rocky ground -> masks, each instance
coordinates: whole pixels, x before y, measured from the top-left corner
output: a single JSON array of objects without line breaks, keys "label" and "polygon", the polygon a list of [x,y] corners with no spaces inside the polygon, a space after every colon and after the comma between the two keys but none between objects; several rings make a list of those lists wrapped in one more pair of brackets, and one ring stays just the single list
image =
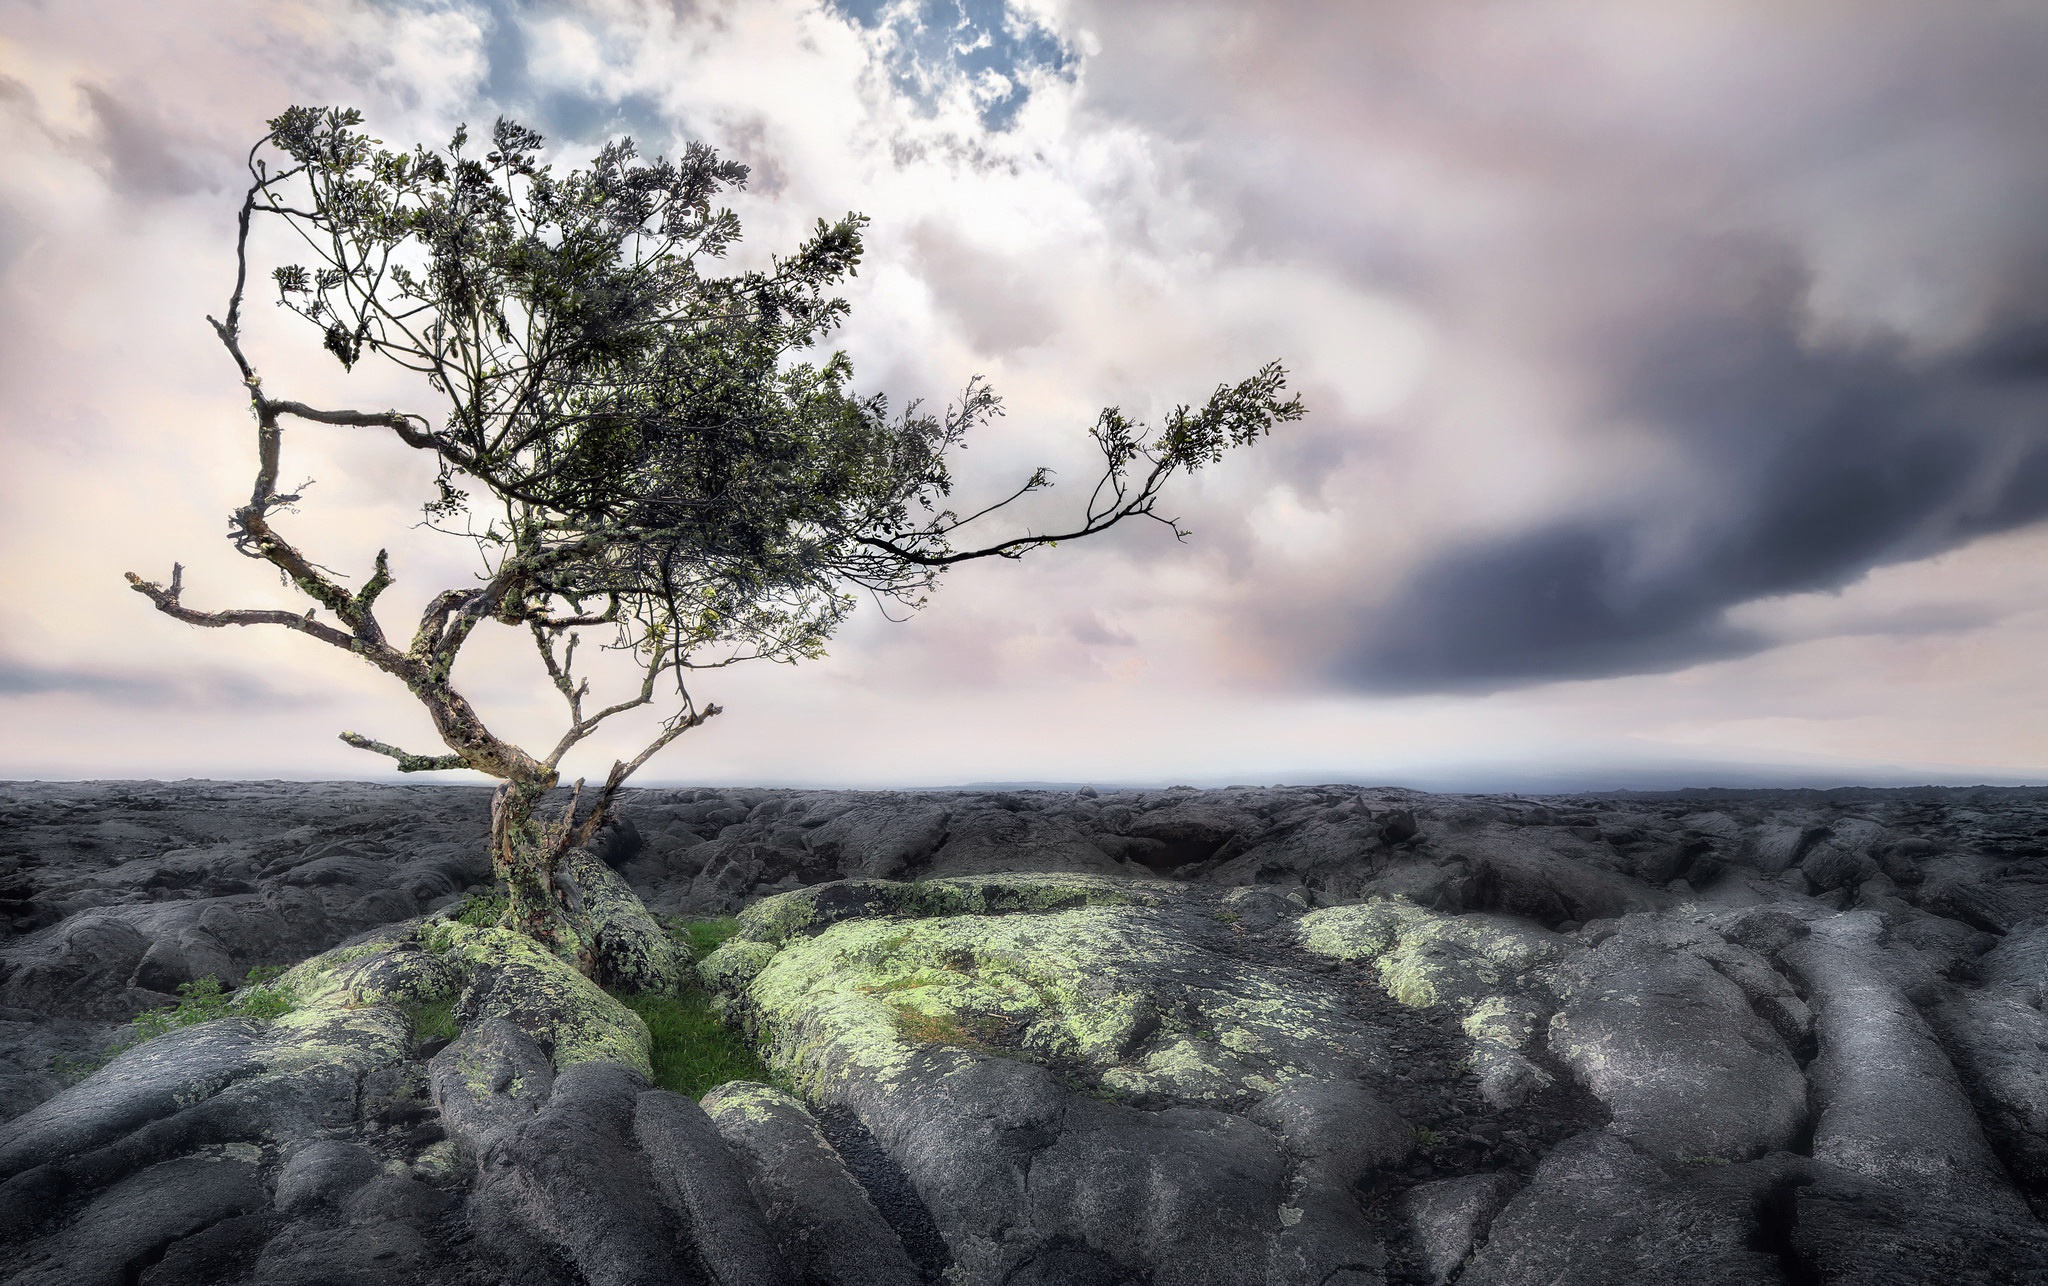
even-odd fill
[{"label": "rocky ground", "polygon": [[[2048,790],[1721,792],[1574,798],[1455,797],[1341,787],[1142,792],[879,793],[704,790],[631,792],[628,823],[578,866],[580,889],[677,917],[740,911],[742,931],[701,961],[649,938],[649,977],[686,969],[763,1055],[776,1084],[732,1083],[698,1102],[649,1086],[646,1029],[607,993],[502,931],[449,918],[463,891],[485,880],[486,791],[458,788],[199,782],[0,785],[0,1282],[1003,1284],[1708,1282],[2048,1282]],[[290,965],[291,1014],[182,1028],[94,1068],[129,1019],[207,974],[235,982],[256,965]],[[460,1035],[428,1038],[419,1015],[452,1008]]]}]

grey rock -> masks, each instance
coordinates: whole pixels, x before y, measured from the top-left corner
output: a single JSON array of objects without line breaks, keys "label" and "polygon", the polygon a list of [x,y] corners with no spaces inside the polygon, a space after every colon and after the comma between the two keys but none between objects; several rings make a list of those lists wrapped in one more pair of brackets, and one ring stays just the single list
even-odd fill
[{"label": "grey rock", "polygon": [[858,804],[830,819],[810,834],[809,849],[838,873],[846,876],[891,879],[926,864],[946,836],[949,811],[935,805],[893,801]]},{"label": "grey rock", "polygon": [[485,1018],[464,1029],[462,1035],[432,1058],[430,1069],[433,1098],[449,1133],[479,1156],[497,1135],[530,1122],[551,1095],[555,1076],[551,1062],[526,1033],[505,1018]]},{"label": "grey rock", "polygon": [[553,1095],[530,1122],[494,1136],[484,1151],[474,1201],[479,1224],[499,1247],[530,1247],[507,1256],[516,1261],[561,1257],[592,1286],[639,1286],[643,1283],[687,1280],[695,1269],[685,1229],[660,1200],[647,1163],[632,1140],[634,1109],[645,1085],[625,1067],[594,1063],[571,1066],[556,1078]]},{"label": "grey rock", "polygon": [[1549,1045],[1614,1113],[1614,1130],[1660,1158],[1671,1160],[1745,1160],[1788,1145],[1806,1122],[1806,1083],[1799,1066],[1780,1036],[1755,1013],[1742,989],[1686,947],[1686,938],[1664,925],[1629,916],[1616,934],[1566,965],[1559,985],[1567,1001],[1551,1020]]},{"label": "grey rock", "polygon": [[316,1205],[337,1206],[383,1170],[379,1159],[361,1144],[338,1139],[322,1139],[303,1146],[290,1157],[275,1180],[271,1203],[280,1211],[288,1213]]},{"label": "grey rock", "polygon": [[1528,1186],[1493,1221],[1486,1244],[1473,1255],[1458,1281],[1464,1286],[1522,1286],[1536,1282],[1571,1282],[1575,1286],[1620,1286],[1671,1277],[1691,1283],[1775,1285],[1783,1280],[1777,1255],[1763,1249],[1757,1210],[1771,1194],[1787,1189],[1798,1175],[1798,1159],[1786,1157],[1719,1167],[1666,1168],[1613,1134],[1595,1133],[1566,1141],[1547,1157]]},{"label": "grey rock", "polygon": [[34,1166],[88,1151],[132,1133],[261,1070],[262,1050],[255,1024],[231,1020],[180,1030],[130,1051],[60,1098],[0,1126],[0,1179],[11,1178]]},{"label": "grey rock", "polygon": [[640,1094],[635,1105],[633,1129],[663,1203],[682,1215],[698,1253],[715,1286],[783,1286],[794,1279],[763,1222],[744,1175],[702,1107],[683,1096],[657,1090]]},{"label": "grey rock", "polygon": [[126,1179],[100,1194],[57,1235],[37,1242],[9,1281],[10,1286],[119,1286],[169,1244],[228,1217],[258,1209],[267,1196],[255,1165],[224,1156],[203,1156],[167,1161]]},{"label": "grey rock", "polygon": [[1942,1200],[1971,1204],[2021,1220],[2031,1219],[2027,1208],[2006,1180],[1948,1058],[1913,1004],[1887,979],[1876,958],[1882,926],[1875,914],[1858,912],[1819,922],[1812,935],[1783,953],[1802,978],[1815,1009],[1820,1051],[1811,1068],[1819,1111],[1814,1130],[1813,1155],[1818,1160],[1885,1185],[1916,1190]]},{"label": "grey rock", "polygon": [[1504,1175],[1481,1174],[1420,1184],[1404,1193],[1396,1205],[1395,1214],[1404,1229],[1425,1276],[1432,1286],[1441,1286],[1451,1280],[1486,1235],[1487,1230],[1508,1199],[1510,1185]]},{"label": "grey rock", "polygon": [[744,1168],[752,1193],[788,1259],[803,1281],[831,1286],[915,1286],[923,1280],[897,1236],[826,1139],[815,1119],[798,1101],[779,1091],[753,1083],[732,1083],[710,1093],[703,1104],[715,1126]]}]

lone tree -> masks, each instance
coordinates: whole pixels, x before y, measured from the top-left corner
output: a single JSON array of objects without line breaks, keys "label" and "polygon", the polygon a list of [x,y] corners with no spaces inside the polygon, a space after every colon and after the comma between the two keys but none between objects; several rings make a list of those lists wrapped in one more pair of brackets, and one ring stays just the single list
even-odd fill
[{"label": "lone tree", "polygon": [[[190,608],[177,565],[167,585],[127,576],[163,613],[195,626],[281,626],[354,654],[404,683],[430,714],[446,753],[415,754],[350,730],[341,739],[415,772],[468,768],[498,779],[491,845],[515,926],[591,970],[594,930],[559,865],[608,820],[621,785],[656,753],[721,710],[691,696],[690,672],[745,661],[815,658],[862,592],[918,608],[944,568],[978,558],[1009,558],[1145,516],[1187,534],[1157,509],[1170,476],[1199,469],[1303,412],[1278,363],[1170,414],[1156,431],[1105,408],[1090,431],[1104,463],[1085,506],[1068,529],[956,548],[960,529],[1052,483],[1041,468],[1005,497],[963,515],[949,507],[948,454],[1001,409],[978,379],[945,414],[890,413],[883,397],[855,395],[845,354],[803,360],[848,311],[832,290],[857,269],[863,216],[828,223],[768,270],[715,276],[708,270],[740,236],[738,219],[713,201],[748,172],[695,143],[676,161],[640,159],[630,140],[606,145],[589,167],[558,175],[537,160],[541,136],[501,118],[481,155],[461,129],[445,149],[384,150],[353,109],[291,107],[249,152],[251,182],[239,212],[236,280],[223,317],[209,320],[247,387],[258,443],[254,489],[229,522],[236,549],[274,565],[312,604],[305,612]],[[273,519],[301,497],[279,490],[284,428],[288,421],[381,430],[438,461],[438,496],[425,506],[428,525],[476,542],[484,567],[474,582],[433,596],[407,642],[388,636],[375,608],[393,579],[386,551],[357,589],[281,535]],[[272,270],[278,304],[310,322],[345,369],[373,356],[424,376],[439,415],[319,408],[272,395],[242,347],[252,222],[279,219],[304,241],[308,260]],[[568,704],[567,728],[543,754],[498,737],[450,680],[455,660],[483,623],[493,621],[528,632],[547,676]],[[565,755],[609,719],[647,705],[667,712],[658,734],[631,759],[616,762],[587,810],[578,789],[558,816],[542,809]],[[638,690],[597,705],[577,665],[578,640],[594,631],[639,663]]]}]

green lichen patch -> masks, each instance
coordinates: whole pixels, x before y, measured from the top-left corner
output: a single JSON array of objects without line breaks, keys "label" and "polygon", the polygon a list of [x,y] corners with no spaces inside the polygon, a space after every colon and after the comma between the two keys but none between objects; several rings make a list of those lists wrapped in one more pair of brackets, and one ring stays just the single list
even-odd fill
[{"label": "green lichen patch", "polygon": [[802,1113],[801,1120],[809,1115],[800,1102],[784,1091],[761,1082],[735,1082],[721,1086],[704,1106],[714,1120],[721,1120],[731,1115],[758,1125],[768,1123],[781,1113]]},{"label": "green lichen patch", "polygon": [[607,865],[587,850],[577,849],[565,856],[557,881],[574,892],[579,912],[589,925],[589,947],[596,974],[607,985],[624,991],[657,993],[671,991],[683,981],[689,954],[650,914],[628,884]]},{"label": "green lichen patch", "polygon": [[426,923],[418,930],[423,956],[445,962],[464,984],[459,1008],[468,1020],[502,1016],[529,1033],[550,1053],[557,1068],[590,1061],[616,1061],[650,1077],[648,1030],[636,1014],[541,944],[514,931],[492,927],[479,928],[445,920]]},{"label": "green lichen patch", "polygon": [[1447,1007],[1460,1016],[1464,1032],[1474,1043],[1474,1066],[1482,1072],[1500,1062],[1504,1054],[1525,1048],[1557,1007],[1551,978],[1573,948],[1568,941],[1537,926],[1507,916],[1483,913],[1443,915],[1400,900],[1376,900],[1362,904],[1321,909],[1303,916],[1296,933],[1303,948],[1336,959],[1370,963],[1389,997],[1413,1008]]},{"label": "green lichen patch", "polygon": [[426,950],[414,933],[403,931],[366,942],[338,948],[311,958],[285,972],[280,981],[290,988],[303,1008],[351,1008],[378,1005],[413,1006],[448,1000],[456,995],[462,983],[461,972],[439,956]]},{"label": "green lichen patch", "polygon": [[886,1081],[900,1074],[914,1056],[954,1060],[996,1053],[1043,1063],[1080,1084],[1128,1097],[1221,1103],[1257,1097],[1293,1075],[1352,1075],[1375,1060],[1376,1043],[1349,1018],[1336,994],[1280,971],[1212,954],[1197,944],[1182,915],[1154,907],[1083,902],[1049,912],[845,919],[810,937],[787,937],[778,951],[761,941],[734,941],[705,961],[699,972],[757,1037],[770,1064],[796,1083],[812,1088],[853,1072]]},{"label": "green lichen patch", "polygon": [[1019,873],[908,882],[877,880],[843,880],[792,891],[757,903],[740,914],[740,938],[779,945],[795,937],[810,936],[846,920],[883,917],[921,919],[968,915],[1038,914],[1092,905],[1162,905],[1167,899],[1161,892],[1131,881],[1071,874]]},{"label": "green lichen patch", "polygon": [[1442,915],[1403,901],[1378,900],[1358,905],[1324,908],[1302,916],[1297,933],[1304,949],[1338,959],[1373,962],[1390,997],[1414,1008],[1450,1005],[1469,1010],[1500,989],[1547,970],[1563,959],[1570,947],[1559,936],[1508,916],[1488,914]]}]

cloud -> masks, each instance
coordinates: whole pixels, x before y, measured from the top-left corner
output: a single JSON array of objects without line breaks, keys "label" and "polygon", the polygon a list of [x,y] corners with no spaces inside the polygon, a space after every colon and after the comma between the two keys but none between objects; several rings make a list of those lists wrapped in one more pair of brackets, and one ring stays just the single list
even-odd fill
[{"label": "cloud", "polygon": [[1921,559],[2048,518],[2048,378],[2034,366],[2039,323],[2016,323],[1937,359],[1916,358],[1896,342],[1841,346],[1801,341],[1799,282],[1787,280],[1745,309],[1680,312],[1608,352],[1615,374],[1608,416],[1649,426],[1679,457],[1665,475],[1530,526],[1448,546],[1411,566],[1388,598],[1366,609],[1332,668],[1338,680],[1381,691],[1490,689],[1522,683],[1663,671],[1762,650],[1772,637],[1728,624],[1729,609],[1773,596],[1840,589],[1876,567]]},{"label": "cloud", "polygon": [[1291,684],[1377,693],[1469,692],[1677,670],[1778,645],[1735,609],[1783,595],[1834,591],[1880,568],[1937,555],[2048,518],[2048,182],[2048,143],[2037,128],[2048,90],[2021,69],[2048,54],[2048,21],[1903,3],[1873,13],[1684,0],[1632,17],[1625,6],[1436,4],[1110,5],[1081,2],[1073,12],[1103,50],[1081,81],[1092,110],[1154,129],[1189,195],[1228,229],[1217,262],[1301,264],[1335,296],[1390,298],[1415,319],[1422,355],[1387,397],[1345,397],[1312,345],[1287,344],[1313,393],[1306,449],[1261,450],[1256,484],[1328,504],[1327,521],[1273,528],[1278,506],[1245,485],[1232,514],[1197,514],[1194,525],[1232,550],[1209,611],[1240,624],[1233,662],[1249,671],[1279,655]]},{"label": "cloud", "polygon": [[33,130],[63,151],[97,168],[115,190],[131,197],[151,198],[220,190],[216,150],[181,124],[171,122],[140,96],[126,97],[87,79],[71,86],[84,105],[86,120],[80,129],[50,119],[31,86],[0,73],[0,108],[14,112]]},{"label": "cloud", "polygon": [[141,671],[47,665],[0,657],[0,698],[67,695],[118,707],[263,708],[296,708],[324,704],[323,698],[279,686],[241,672],[206,669],[154,673]]}]

